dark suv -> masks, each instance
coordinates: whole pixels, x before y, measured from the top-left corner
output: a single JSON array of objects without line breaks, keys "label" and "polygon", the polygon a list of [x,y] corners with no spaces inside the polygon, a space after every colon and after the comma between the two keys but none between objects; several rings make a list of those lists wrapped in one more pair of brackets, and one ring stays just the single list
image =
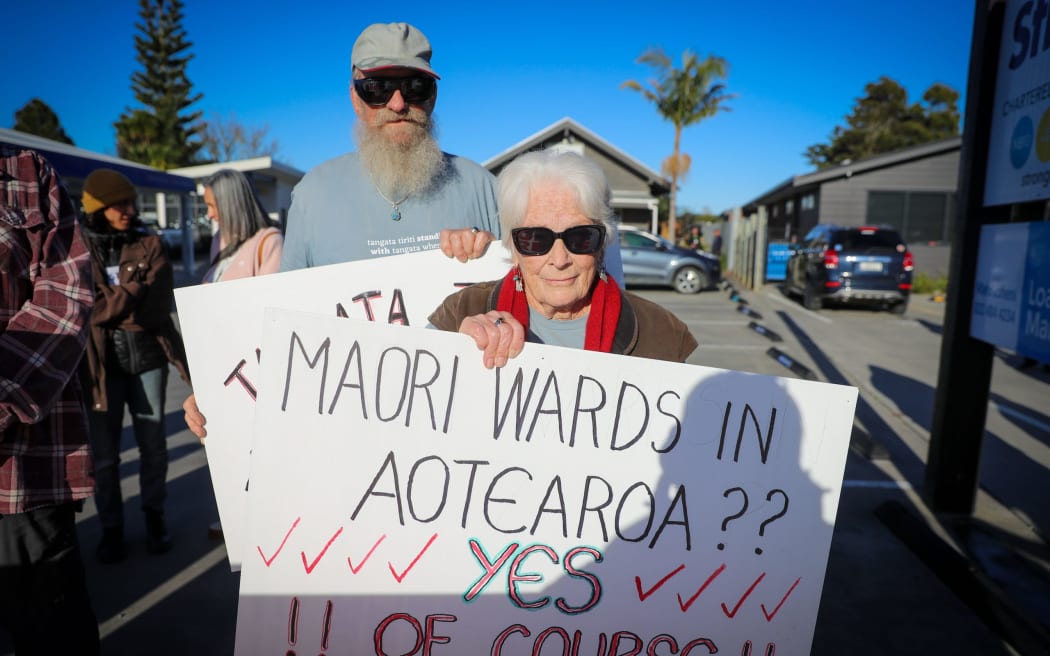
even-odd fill
[{"label": "dark suv", "polygon": [[850,227],[822,224],[813,228],[805,237],[801,245],[794,248],[787,262],[786,291],[802,295],[803,306],[811,310],[819,310],[826,302],[876,305],[888,308],[893,314],[903,314],[906,310],[912,284],[913,257],[897,230],[884,226],[870,226]]}]

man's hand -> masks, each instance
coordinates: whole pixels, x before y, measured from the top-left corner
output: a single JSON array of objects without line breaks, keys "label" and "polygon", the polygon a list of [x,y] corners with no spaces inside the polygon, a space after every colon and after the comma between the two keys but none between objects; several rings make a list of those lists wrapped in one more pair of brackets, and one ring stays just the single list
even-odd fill
[{"label": "man's hand", "polygon": [[195,395],[191,394],[183,403],[183,408],[185,412],[184,419],[191,432],[200,439],[202,445],[207,434],[205,429],[206,419],[200,412],[195,400]]},{"label": "man's hand", "polygon": [[488,244],[496,238],[491,232],[480,230],[476,228],[463,228],[461,229],[445,229],[440,231],[440,243],[442,252],[448,257],[453,257],[462,262],[481,257],[486,252]]},{"label": "man's hand", "polygon": [[507,312],[492,311],[487,313],[466,317],[461,323],[459,332],[473,337],[478,348],[483,351],[483,364],[488,369],[505,366],[510,358],[517,356],[522,351],[525,340],[525,330],[522,324]]}]

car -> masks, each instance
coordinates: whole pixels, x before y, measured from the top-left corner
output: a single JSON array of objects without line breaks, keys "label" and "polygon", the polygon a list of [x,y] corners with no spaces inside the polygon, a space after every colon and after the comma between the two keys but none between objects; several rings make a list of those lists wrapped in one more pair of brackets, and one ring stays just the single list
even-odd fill
[{"label": "car", "polygon": [[819,224],[808,233],[797,247],[793,247],[787,261],[785,287],[788,293],[801,296],[803,306],[810,310],[820,310],[825,304],[864,305],[884,308],[895,314],[903,314],[906,310],[910,294],[914,264],[913,256],[900,234],[893,227],[870,225],[849,227],[829,224]]},{"label": "car", "polygon": [[709,253],[676,246],[668,240],[634,226],[620,224],[617,228],[619,238],[625,285],[652,285],[670,287],[680,293],[697,293],[713,286],[721,280],[721,266],[719,258]]},{"label": "car", "polygon": [[[212,236],[212,222],[205,216],[196,218],[191,222],[192,238],[195,253],[207,253],[210,247]],[[171,255],[176,256],[181,255],[183,243],[183,235],[181,222],[161,228],[155,219],[151,221],[159,232]]]}]

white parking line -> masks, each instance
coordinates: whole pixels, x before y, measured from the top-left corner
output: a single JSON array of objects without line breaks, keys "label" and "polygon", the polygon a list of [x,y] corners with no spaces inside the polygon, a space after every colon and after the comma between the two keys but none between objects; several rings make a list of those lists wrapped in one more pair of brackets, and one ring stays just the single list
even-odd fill
[{"label": "white parking line", "polygon": [[134,619],[150,610],[157,605],[215,565],[226,560],[226,549],[224,544],[216,547],[193,563],[182,569],[178,573],[137,600],[127,607],[119,611],[111,618],[99,624],[100,639],[103,639]]},{"label": "white parking line", "polygon": [[1050,433],[1050,424],[1045,423],[1031,417],[1021,412],[1006,406],[993,403],[991,405],[997,409],[1000,413],[1037,428],[1045,432]]},{"label": "white parking line", "polygon": [[766,295],[773,300],[777,301],[786,305],[811,317],[829,324],[834,323],[833,320],[823,315],[806,309],[800,305],[790,300],[785,298],[781,295],[770,292],[766,292]]},{"label": "white parking line", "polygon": [[691,320],[687,322],[691,325],[716,325],[739,326],[744,326],[748,325],[748,321],[734,320]]}]

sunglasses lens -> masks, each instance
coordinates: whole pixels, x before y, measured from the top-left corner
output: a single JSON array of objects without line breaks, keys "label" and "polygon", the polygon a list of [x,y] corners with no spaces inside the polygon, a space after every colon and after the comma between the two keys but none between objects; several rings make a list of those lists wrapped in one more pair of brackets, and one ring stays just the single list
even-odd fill
[{"label": "sunglasses lens", "polygon": [[428,77],[413,77],[402,80],[400,87],[403,96],[406,102],[413,103],[420,103],[429,100],[432,96],[436,85],[433,79]]},{"label": "sunglasses lens", "polygon": [[389,101],[392,96],[395,87],[387,80],[376,78],[365,78],[354,81],[355,89],[362,100],[369,105],[382,105]]},{"label": "sunglasses lens", "polygon": [[512,239],[517,250],[524,255],[531,256],[546,254],[552,248],[555,238],[554,232],[546,228],[517,228],[512,231]]},{"label": "sunglasses lens", "polygon": [[578,226],[565,231],[562,235],[563,240],[567,249],[574,254],[594,254],[600,247],[603,234],[603,230],[598,225],[591,225],[589,226]]},{"label": "sunglasses lens", "polygon": [[604,234],[604,227],[597,225],[586,225],[573,227],[561,233],[556,233],[548,228],[540,227],[515,228],[512,232],[512,239],[517,250],[522,254],[528,256],[544,255],[550,251],[554,244],[555,240],[561,238],[567,250],[578,255],[587,255],[596,253],[601,247]]},{"label": "sunglasses lens", "polygon": [[415,104],[425,102],[433,96],[436,84],[433,78],[422,76],[419,77],[399,78],[362,78],[354,81],[355,90],[360,98],[366,103],[373,106],[382,106],[389,102],[395,90],[400,90],[405,102]]}]

